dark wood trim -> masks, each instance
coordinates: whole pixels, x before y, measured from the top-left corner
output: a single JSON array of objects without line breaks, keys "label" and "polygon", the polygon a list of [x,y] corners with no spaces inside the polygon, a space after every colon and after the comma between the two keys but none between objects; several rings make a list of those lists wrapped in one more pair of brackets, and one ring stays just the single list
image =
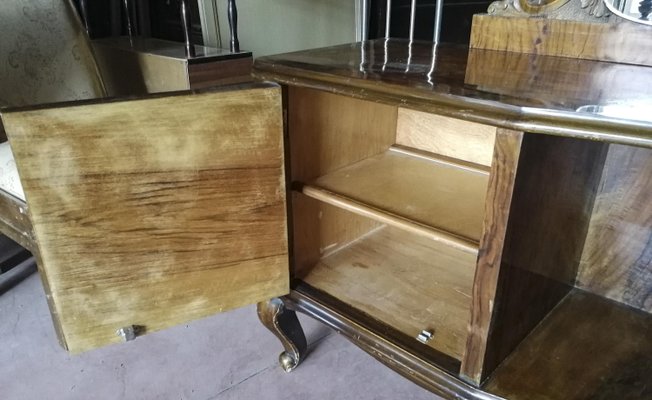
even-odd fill
[{"label": "dark wood trim", "polygon": [[500,268],[498,283],[493,300],[492,320],[488,335],[481,377],[482,381],[492,372],[573,288],[606,155],[608,144],[567,138],[524,134],[512,197]]},{"label": "dark wood trim", "polygon": [[494,308],[495,295],[499,277],[510,209],[523,137],[523,132],[497,130],[493,159],[487,192],[483,227],[483,237],[481,238],[472,297],[470,329],[467,339],[466,351],[462,363],[461,376],[478,386],[481,382],[484,376],[483,366],[487,349],[487,339],[490,333]]},{"label": "dark wood trim", "polygon": [[401,347],[393,341],[378,333],[371,330],[338,308],[333,307],[326,301],[313,293],[309,293],[309,287],[298,285],[290,294],[282,299],[286,307],[309,316],[321,322],[335,330],[366,352],[396,372],[434,393],[446,399],[455,400],[497,400],[501,398],[485,392],[463,381],[431,363],[412,352]]}]

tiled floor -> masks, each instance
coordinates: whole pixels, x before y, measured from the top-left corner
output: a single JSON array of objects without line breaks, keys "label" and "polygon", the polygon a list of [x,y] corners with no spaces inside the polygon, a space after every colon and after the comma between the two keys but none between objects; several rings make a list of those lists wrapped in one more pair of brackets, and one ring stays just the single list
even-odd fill
[{"label": "tiled floor", "polygon": [[291,374],[284,373],[276,362],[281,344],[258,322],[254,307],[248,307],[142,337],[132,342],[109,347],[70,357],[57,343],[39,278],[33,275],[0,297],[0,400],[117,399],[197,399],[201,400],[252,399],[360,399],[437,399],[437,397],[404,379],[376,361],[342,337],[308,318],[301,318],[312,350],[306,361]]}]

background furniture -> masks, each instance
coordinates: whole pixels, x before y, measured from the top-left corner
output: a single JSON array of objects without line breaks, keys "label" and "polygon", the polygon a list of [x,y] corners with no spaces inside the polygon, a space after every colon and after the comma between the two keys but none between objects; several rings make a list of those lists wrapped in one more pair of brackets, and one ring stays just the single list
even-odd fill
[{"label": "background furniture", "polygon": [[[129,0],[122,3],[122,13],[118,3],[90,3],[83,0],[77,2],[79,11],[84,18],[87,31],[95,38],[93,44],[95,55],[109,95],[119,96],[184,90],[251,81],[252,52],[240,51],[237,33],[237,8],[235,0],[228,0],[230,36],[226,49],[201,45],[201,27],[198,23],[198,12],[197,1],[181,0],[168,5],[161,2],[154,2]],[[94,15],[103,8],[111,10],[111,24],[120,27],[110,36],[101,27],[109,20],[105,14]]]},{"label": "background furniture", "polygon": [[[0,107],[21,106],[32,104],[102,97],[105,92],[89,47],[72,9],[35,0],[27,2],[4,1],[0,6],[3,24],[0,28],[3,39],[0,43],[0,54],[4,55],[5,62],[0,65]],[[17,242],[32,251],[30,231],[25,224],[27,211],[24,205],[24,197],[12,153],[3,130],[0,125],[0,208],[2,215],[0,219],[0,229],[4,235],[0,240],[2,244],[3,273],[0,279],[0,292],[5,291],[17,281],[34,270],[34,261],[26,261],[29,254],[11,242]],[[9,265],[17,266],[10,270]],[[51,25],[44,24],[45,20]]]}]

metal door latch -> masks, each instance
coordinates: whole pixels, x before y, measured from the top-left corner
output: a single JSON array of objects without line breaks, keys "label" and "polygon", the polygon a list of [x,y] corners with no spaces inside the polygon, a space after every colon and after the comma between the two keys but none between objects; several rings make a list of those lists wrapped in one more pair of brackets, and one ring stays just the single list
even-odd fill
[{"label": "metal door latch", "polygon": [[434,334],[435,333],[431,330],[424,330],[415,338],[421,343],[425,344],[433,338]]}]

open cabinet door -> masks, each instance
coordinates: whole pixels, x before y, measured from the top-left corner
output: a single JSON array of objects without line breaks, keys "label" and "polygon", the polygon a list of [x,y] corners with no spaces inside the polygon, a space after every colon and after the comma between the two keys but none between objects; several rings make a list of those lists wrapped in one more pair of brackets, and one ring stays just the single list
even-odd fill
[{"label": "open cabinet door", "polygon": [[[2,112],[2,118],[18,167],[40,253],[40,270],[46,284],[52,312],[65,346],[74,353],[130,338],[132,330],[137,335],[289,293],[281,90],[275,85],[257,84],[199,93],[186,93],[140,99],[78,103]],[[123,338],[115,333],[123,327]]]}]

